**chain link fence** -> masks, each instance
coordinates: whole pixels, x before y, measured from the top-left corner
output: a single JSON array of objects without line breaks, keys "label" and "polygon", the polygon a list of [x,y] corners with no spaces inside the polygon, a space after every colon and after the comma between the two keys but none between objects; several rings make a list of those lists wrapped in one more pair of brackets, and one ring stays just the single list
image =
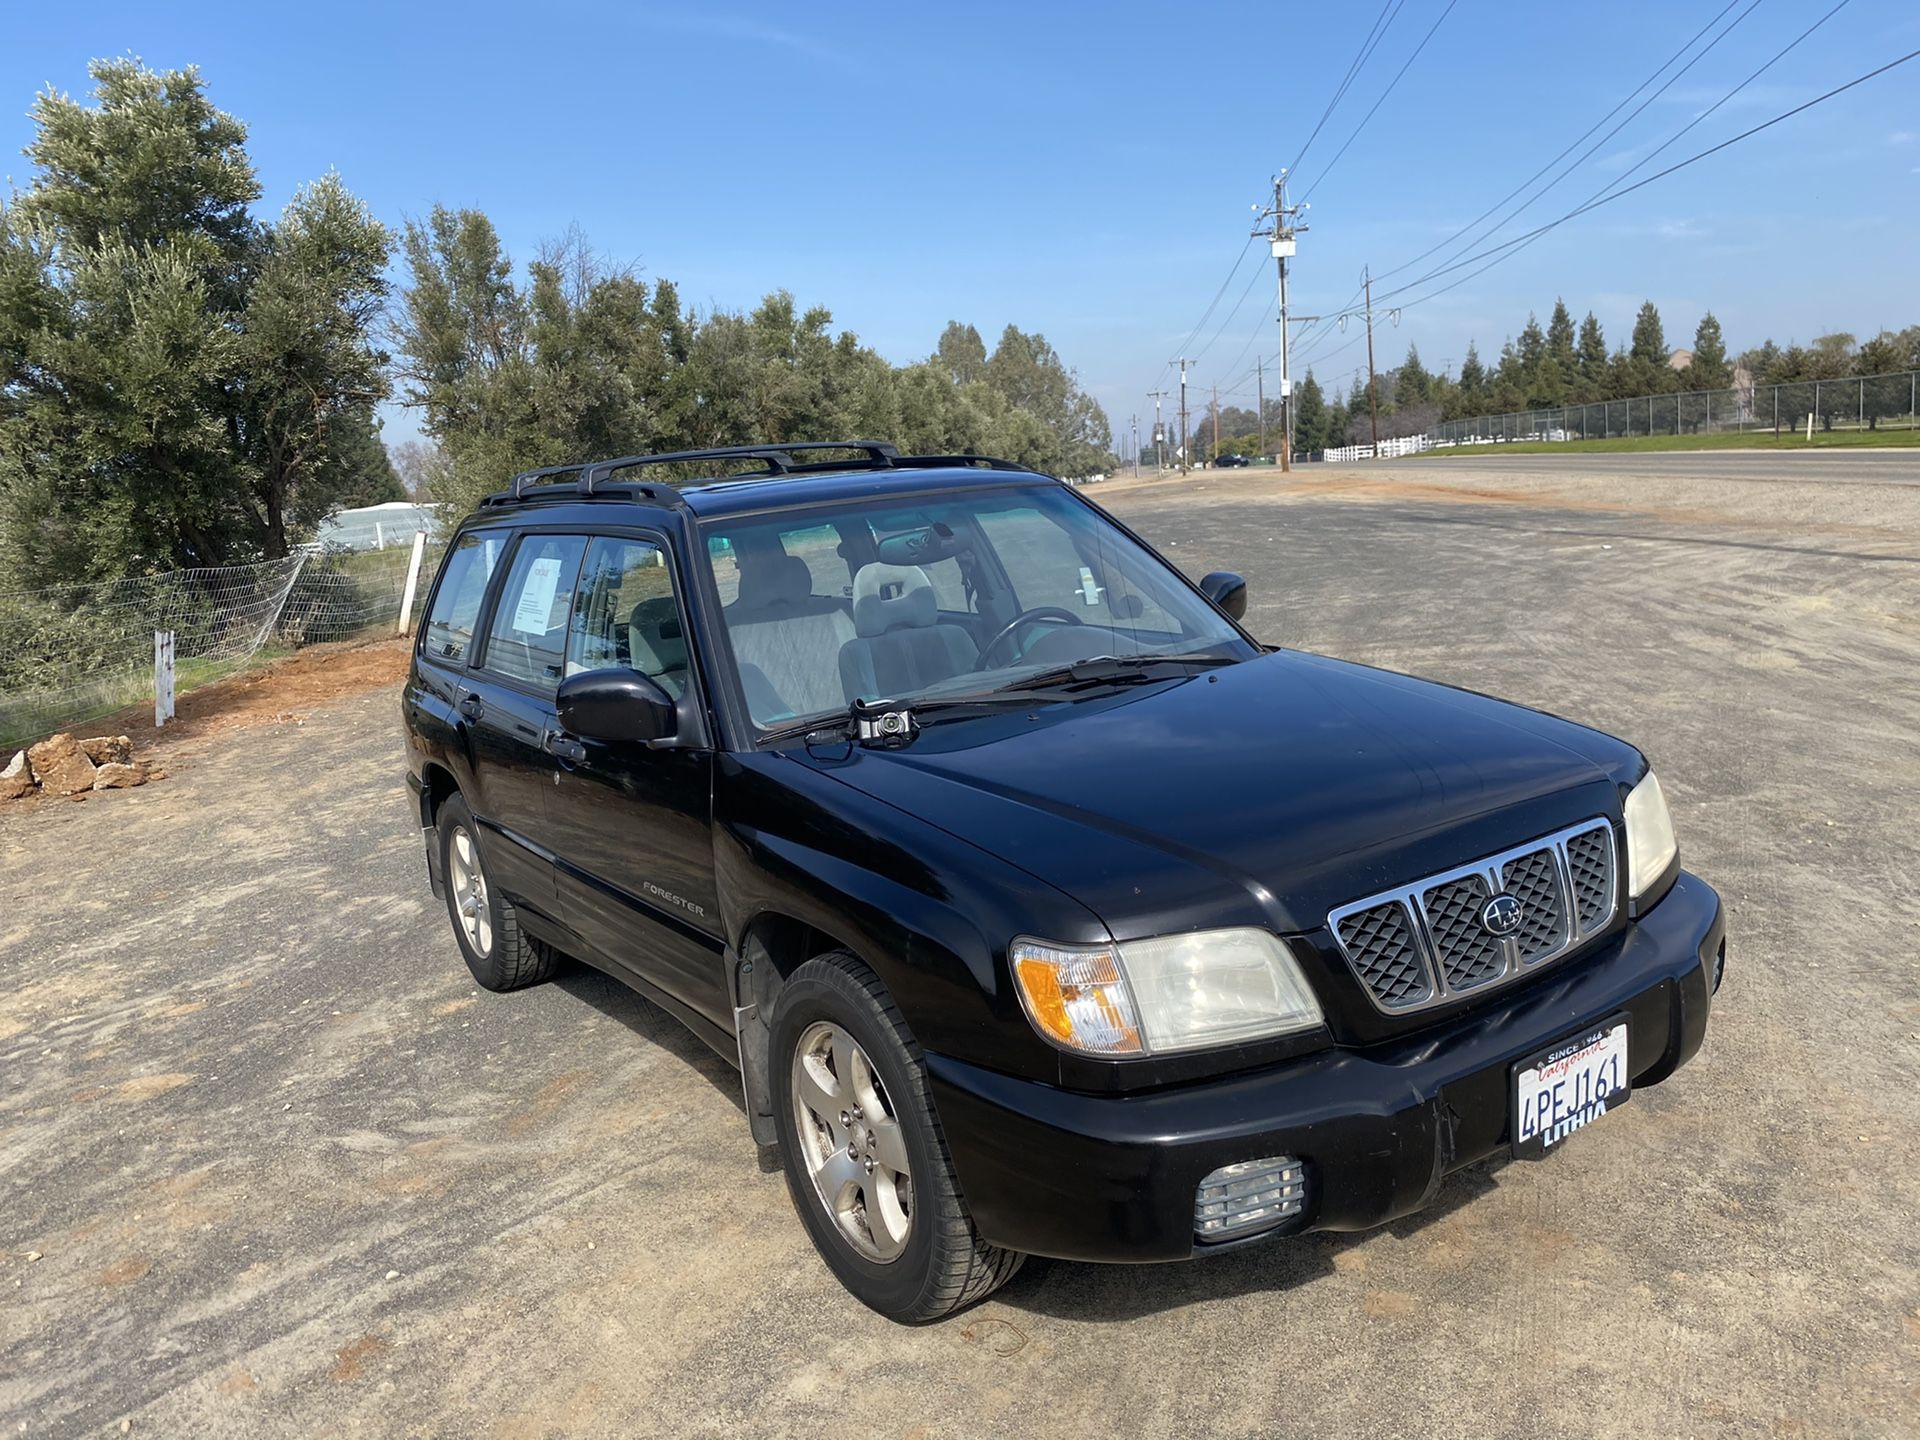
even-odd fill
[{"label": "chain link fence", "polygon": [[[176,688],[181,693],[245,666],[257,657],[392,631],[398,618],[411,556],[411,545],[364,553],[315,552],[249,565],[188,569],[114,581],[0,593],[0,764],[13,749],[46,733],[83,723],[152,699],[154,631],[175,632]],[[419,584],[423,592],[438,563],[438,547],[428,543]]]},{"label": "chain link fence", "polygon": [[1542,441],[1558,442],[1635,436],[1804,431],[1810,415],[1816,432],[1920,429],[1920,372],[1910,371],[1884,375],[1734,387],[1565,406],[1442,422],[1432,432],[1435,445],[1446,446]]}]

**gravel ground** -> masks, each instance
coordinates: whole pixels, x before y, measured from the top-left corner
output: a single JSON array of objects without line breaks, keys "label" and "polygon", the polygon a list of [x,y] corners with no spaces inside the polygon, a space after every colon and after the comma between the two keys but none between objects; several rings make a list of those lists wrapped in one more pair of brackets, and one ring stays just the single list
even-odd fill
[{"label": "gravel ground", "polygon": [[902,1330],[851,1303],[811,1252],[778,1177],[758,1169],[731,1071],[646,1003],[586,971],[508,998],[475,991],[427,887],[402,785],[394,691],[382,686],[272,727],[207,733],[150,788],[0,815],[0,1433],[209,1435],[678,1433],[1155,1434],[1523,1436],[1660,1434],[1910,1436],[1920,1430],[1920,1238],[1915,1237],[1920,983],[1915,814],[1920,778],[1920,493],[1896,485],[1449,465],[1103,485],[1095,494],[1195,574],[1224,565],[1251,577],[1253,628],[1264,637],[1503,693],[1628,735],[1659,764],[1689,861],[1730,903],[1730,971],[1702,1057],[1541,1163],[1457,1175],[1428,1212],[1373,1234],[1283,1241],[1191,1265],[1137,1269],[1033,1263],[994,1299],[942,1325]]}]

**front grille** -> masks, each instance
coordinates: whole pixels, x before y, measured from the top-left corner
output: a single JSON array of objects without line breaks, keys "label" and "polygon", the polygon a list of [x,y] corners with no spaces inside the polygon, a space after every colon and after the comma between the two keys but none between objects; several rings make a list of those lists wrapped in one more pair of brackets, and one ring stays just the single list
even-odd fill
[{"label": "front grille", "polygon": [[1388,1010],[1402,1010],[1429,1000],[1433,992],[1405,904],[1395,901],[1349,915],[1340,922],[1340,942],[1379,1005]]},{"label": "front grille", "polygon": [[1612,839],[1610,828],[1605,832],[1594,830],[1575,837],[1567,843],[1566,854],[1578,916],[1583,928],[1596,928],[1613,909],[1614,887],[1612,871]]},{"label": "front grille", "polygon": [[1480,923],[1479,914],[1492,894],[1485,876],[1475,873],[1426,889],[1421,896],[1435,950],[1448,988],[1457,991],[1473,988],[1499,976],[1507,966],[1504,942],[1486,931]]},{"label": "front grille", "polygon": [[[1609,821],[1594,819],[1515,849],[1334,910],[1328,921],[1339,947],[1377,1008],[1400,1015],[1441,1004],[1466,992],[1502,983],[1562,956],[1606,928],[1618,907],[1614,835]],[[1494,935],[1481,920],[1491,898],[1504,892],[1519,903],[1519,924],[1509,935]]]},{"label": "front grille", "polygon": [[1502,887],[1520,901],[1524,911],[1523,925],[1513,938],[1522,965],[1532,964],[1562,948],[1567,938],[1567,912],[1553,849],[1537,849],[1501,865]]}]

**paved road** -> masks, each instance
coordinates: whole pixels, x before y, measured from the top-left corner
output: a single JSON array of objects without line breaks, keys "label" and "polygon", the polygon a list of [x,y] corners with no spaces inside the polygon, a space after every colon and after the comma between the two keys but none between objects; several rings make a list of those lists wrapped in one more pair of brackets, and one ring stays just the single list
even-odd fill
[{"label": "paved road", "polygon": [[1395,463],[1424,470],[1465,465],[1494,474],[1557,471],[1581,475],[1719,479],[1797,484],[1813,481],[1879,485],[1920,486],[1920,449],[1809,450],[1789,453],[1765,451],[1719,451],[1581,454],[1576,452],[1501,456],[1497,447],[1473,447],[1471,454],[1412,457]]},{"label": "paved road", "polygon": [[1920,1240],[1914,1225],[1920,1018],[1920,686],[1920,527],[1893,510],[1834,529],[1551,497],[1367,484],[1352,494],[1239,480],[1100,492],[1193,573],[1224,566],[1250,575],[1260,634],[1508,694],[1630,735],[1660,764],[1689,863],[1720,886],[1731,908],[1731,968],[1702,1057],[1544,1162],[1454,1176],[1430,1211],[1376,1233],[1244,1248],[1201,1264],[1141,1269],[1033,1263],[994,1299],[943,1325],[902,1330],[851,1304],[810,1251],[777,1176],[759,1173],[731,1073],[672,1023],[608,981],[579,971],[515,997],[475,993],[426,886],[400,783],[393,695],[379,691],[280,727],[242,732],[147,790],[0,819],[0,1434],[221,1436],[642,1434],[1632,1436],[1920,1434]]}]

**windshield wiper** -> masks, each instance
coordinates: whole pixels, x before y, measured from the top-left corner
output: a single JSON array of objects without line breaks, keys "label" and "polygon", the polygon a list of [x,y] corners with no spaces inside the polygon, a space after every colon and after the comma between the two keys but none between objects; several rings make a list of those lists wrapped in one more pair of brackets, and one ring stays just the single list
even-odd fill
[{"label": "windshield wiper", "polygon": [[921,717],[964,709],[992,709],[1015,708],[1028,704],[1032,697],[999,689],[909,700],[857,701],[840,711],[773,729],[759,736],[762,744],[804,737],[808,744],[853,742],[884,747],[908,743],[917,731]]},{"label": "windshield wiper", "polygon": [[1188,669],[1217,667],[1238,663],[1238,657],[1213,653],[1137,653],[1123,656],[1098,656],[1011,679],[991,693],[1009,694],[1076,688],[1081,686],[1148,683],[1171,677],[1153,673],[1155,667],[1170,665]]}]

